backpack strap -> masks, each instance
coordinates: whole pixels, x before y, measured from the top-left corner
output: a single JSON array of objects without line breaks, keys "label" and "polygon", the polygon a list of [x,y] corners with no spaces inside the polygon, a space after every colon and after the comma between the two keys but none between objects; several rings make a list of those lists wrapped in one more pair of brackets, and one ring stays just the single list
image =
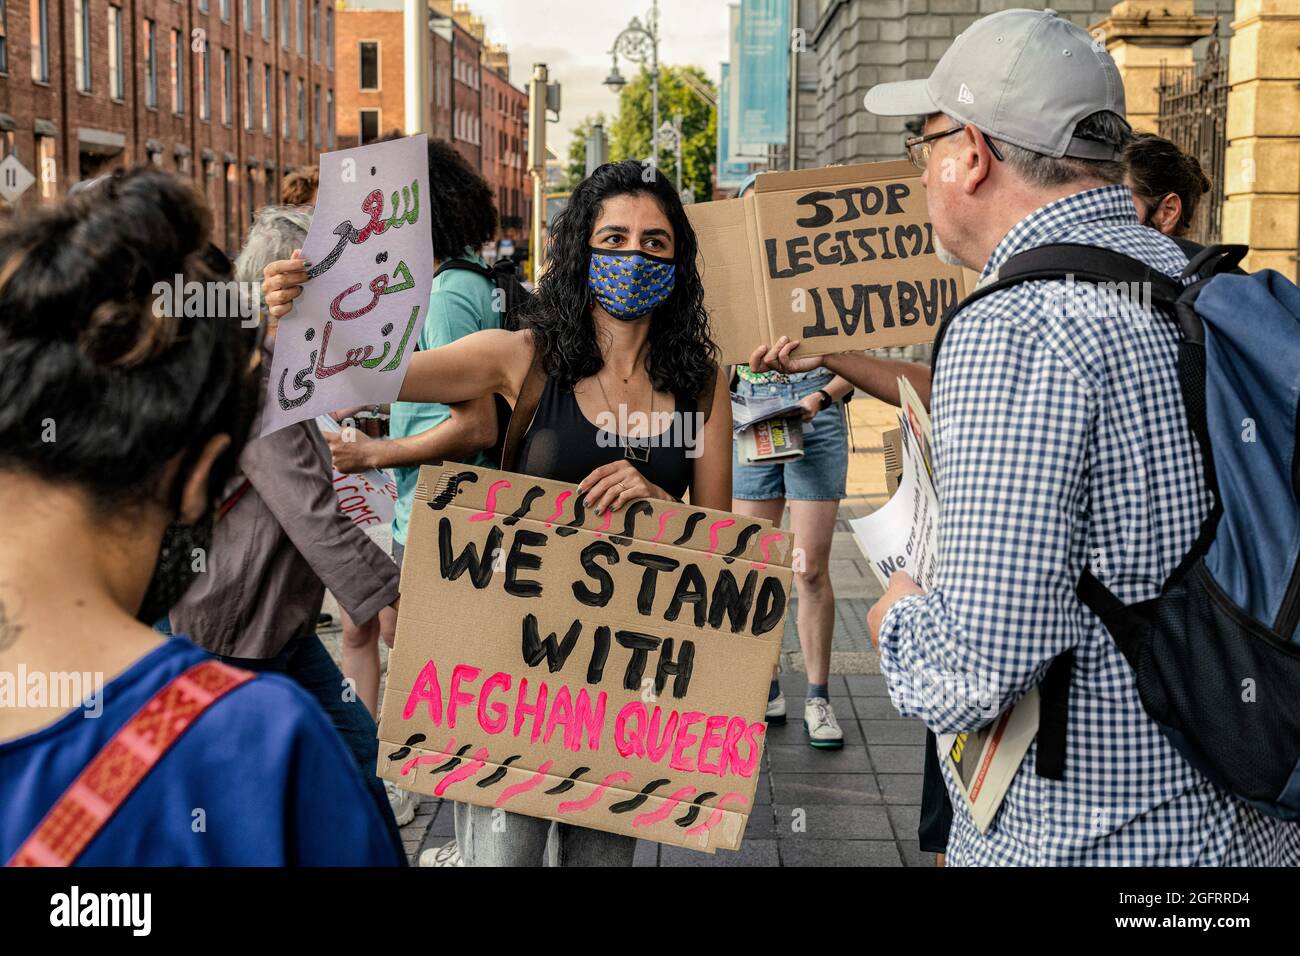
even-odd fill
[{"label": "backpack strap", "polygon": [[461,270],[475,273],[490,281],[495,283],[495,273],[491,267],[483,266],[461,258],[450,258],[443,261],[434,272],[433,278],[436,278],[447,270]]},{"label": "backpack strap", "polygon": [[[1072,279],[1089,283],[1139,283],[1150,288],[1152,304],[1168,314],[1177,314],[1177,305],[1183,292],[1182,283],[1142,261],[1105,248],[1078,243],[1061,243],[1035,247],[1010,257],[998,270],[995,278],[974,290],[943,317],[932,349],[931,368],[934,375],[943,338],[954,317],[972,303],[990,294],[1031,281]],[[1064,778],[1069,697],[1074,652],[1071,648],[1052,660],[1039,686],[1040,707],[1036,775],[1058,781]],[[1100,606],[1111,607],[1116,600],[1086,569],[1075,588],[1080,599],[1097,613]]]},{"label": "backpack strap", "polygon": [[534,348],[533,358],[510,416],[502,446],[500,469],[506,471],[514,471],[517,463],[518,452],[524,436],[534,417],[547,377],[542,364],[540,353]]},{"label": "backpack strap", "polygon": [[74,864],[89,844],[189,727],[225,694],[253,678],[254,674],[209,658],[187,669],[160,689],[109,740],[58,799],[6,865],[12,867],[69,866]]}]

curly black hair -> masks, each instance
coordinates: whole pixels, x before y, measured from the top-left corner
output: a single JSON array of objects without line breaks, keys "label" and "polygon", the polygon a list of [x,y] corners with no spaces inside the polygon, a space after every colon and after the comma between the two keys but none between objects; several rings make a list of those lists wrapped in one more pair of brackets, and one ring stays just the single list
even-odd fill
[{"label": "curly black hair", "polygon": [[556,216],[549,240],[547,269],[538,281],[536,293],[519,310],[520,325],[532,330],[546,373],[568,391],[580,380],[598,373],[604,363],[592,315],[593,299],[589,290],[590,235],[605,200],[613,196],[644,194],[654,197],[669,220],[675,242],[675,283],[669,298],[652,312],[646,368],[656,389],[682,396],[698,397],[715,369],[718,349],[710,337],[702,283],[696,267],[697,239],[676,191],[662,172],[633,159],[602,165],[576,187],[566,207]]},{"label": "curly black hair", "polygon": [[462,255],[468,247],[475,252],[495,235],[498,219],[492,190],[484,179],[460,154],[452,144],[439,140],[430,140],[428,144],[428,170],[430,195],[426,204],[429,213],[434,257],[439,261]]}]

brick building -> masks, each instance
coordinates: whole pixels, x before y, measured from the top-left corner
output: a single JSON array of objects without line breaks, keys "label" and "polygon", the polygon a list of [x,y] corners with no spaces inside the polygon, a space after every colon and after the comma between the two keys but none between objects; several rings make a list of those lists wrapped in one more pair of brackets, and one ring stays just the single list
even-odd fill
[{"label": "brick building", "polygon": [[[519,247],[527,244],[531,194],[526,166],[527,132],[527,93],[510,85],[508,54],[504,47],[487,42],[483,23],[466,5],[448,0],[429,0],[429,36],[424,127],[431,137],[451,142],[472,167],[480,172],[492,188],[501,221],[500,238],[512,238]],[[339,7],[338,74],[338,130],[340,147],[357,146],[394,130],[406,132],[404,19],[401,0],[345,0]]]},{"label": "brick building", "polygon": [[526,123],[528,95],[509,84],[508,62],[504,48],[490,44],[485,48],[482,75],[481,136],[482,140],[482,172],[495,192],[503,235],[516,240],[527,240],[530,199],[529,179],[526,167],[527,134]]},{"label": "brick building", "polygon": [[255,209],[277,198],[280,178],[294,168],[316,162],[318,153],[334,144],[334,47],[337,13],[326,0],[3,0],[0,27],[5,37],[0,58],[0,148],[16,155],[39,179],[19,203],[54,199],[74,183],[110,168],[148,162],[194,180],[212,204],[217,242],[234,251]]}]

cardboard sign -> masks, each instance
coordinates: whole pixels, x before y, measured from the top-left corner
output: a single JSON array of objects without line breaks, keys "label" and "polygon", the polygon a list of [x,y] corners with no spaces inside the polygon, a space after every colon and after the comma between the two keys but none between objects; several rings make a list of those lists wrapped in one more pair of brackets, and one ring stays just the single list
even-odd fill
[{"label": "cardboard sign", "polygon": [[767,522],[672,502],[642,500],[599,516],[585,508],[572,485],[453,463],[422,467],[415,492],[401,581],[402,599],[380,720],[379,775],[420,793],[711,852],[739,847],[753,803],[764,739],[767,690],[781,642],[791,579],[792,538]]},{"label": "cardboard sign", "polygon": [[722,364],[745,363],[758,345],[773,343],[782,335],[801,340],[798,354],[819,354],[929,342],[935,337],[942,314],[966,294],[968,279],[962,268],[943,264],[936,255],[919,172],[908,161],[899,161],[759,175],[753,191],[742,198],[690,205],[685,208],[699,240],[698,262],[714,341],[720,346]]},{"label": "cardboard sign", "polygon": [[419,135],[320,155],[320,186],[311,227],[302,247],[310,278],[278,328],[261,434],[341,408],[396,400],[429,305],[433,268],[428,181],[427,136]]}]

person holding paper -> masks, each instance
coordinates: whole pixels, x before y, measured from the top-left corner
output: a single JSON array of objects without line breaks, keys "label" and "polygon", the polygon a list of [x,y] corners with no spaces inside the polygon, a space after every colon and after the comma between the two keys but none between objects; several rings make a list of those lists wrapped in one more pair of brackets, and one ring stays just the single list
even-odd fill
[{"label": "person holding paper", "polygon": [[[1101,310],[1060,309],[1065,280],[1036,280],[1001,288],[946,317],[932,388],[933,460],[940,514],[938,567],[934,588],[925,594],[899,573],[867,618],[895,706],[942,734],[982,730],[1036,687],[1041,701],[1061,687],[1054,720],[1040,727],[987,829],[977,828],[948,766],[943,767],[955,808],[947,862],[958,865],[1292,865],[1300,861],[1300,827],[1267,816],[1221,791],[1184,759],[1142,707],[1133,672],[1105,627],[1076,592],[1085,568],[1128,605],[1155,597],[1196,538],[1211,501],[1179,389],[1177,323],[1132,296]],[[1050,11],[1010,10],[975,21],[942,57],[929,79],[883,84],[867,92],[866,108],[880,115],[923,115],[922,133],[905,144],[910,158],[921,169],[936,242],[947,257],[991,278],[1014,254],[1051,244],[1074,243],[1118,251],[1176,278],[1188,261],[1174,241],[1141,223],[1126,181],[1124,87],[1112,58],[1083,30]]]},{"label": "person holding paper", "polygon": [[315,699],[281,674],[254,674],[219,661],[184,637],[163,637],[151,627],[203,572],[199,558],[210,557],[216,505],[240,455],[256,396],[252,334],[234,316],[177,311],[169,294],[173,281],[212,289],[231,280],[229,261],[210,242],[211,216],[191,186],[159,169],[113,174],[74,197],[34,212],[0,233],[0,365],[5,369],[0,414],[0,503],[7,521],[0,543],[0,673],[75,678],[68,692],[0,707],[0,863],[40,866],[391,866],[405,863],[400,842],[386,829],[351,757]]},{"label": "person holding paper", "polygon": [[[390,795],[375,771],[378,755],[376,722],[361,693],[346,693],[344,677],[317,635],[316,626],[326,587],[355,622],[360,639],[377,644],[381,612],[393,613],[398,600],[398,574],[389,556],[339,509],[325,444],[314,421],[302,421],[258,438],[260,422],[255,420],[235,471],[225,490],[205,572],[170,611],[171,627],[235,666],[287,675],[315,697],[355,759],[357,770],[394,840],[400,841]],[[235,265],[237,280],[255,284],[265,264],[300,246],[310,224],[311,212],[303,207],[273,206],[260,210]],[[276,320],[268,320],[259,372],[264,387],[276,339]]]},{"label": "person holding paper", "polygon": [[[400,394],[401,401],[453,403],[501,393],[512,403],[515,441],[507,437],[508,470],[573,483],[596,514],[615,512],[638,499],[689,500],[700,507],[726,510],[731,504],[731,414],[725,378],[718,374],[696,263],[696,238],[675,190],[661,172],[632,160],[603,165],[579,185],[552,227],[550,265],[523,311],[521,331],[486,330],[414,355]],[[547,851],[556,865],[632,865],[634,838],[468,805],[456,805],[457,840],[466,865],[539,865]],[[289,261],[268,266],[263,291],[273,314],[287,313],[306,278],[301,266]]]}]

